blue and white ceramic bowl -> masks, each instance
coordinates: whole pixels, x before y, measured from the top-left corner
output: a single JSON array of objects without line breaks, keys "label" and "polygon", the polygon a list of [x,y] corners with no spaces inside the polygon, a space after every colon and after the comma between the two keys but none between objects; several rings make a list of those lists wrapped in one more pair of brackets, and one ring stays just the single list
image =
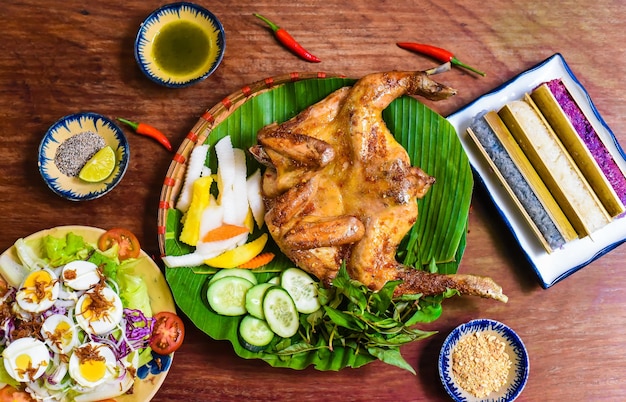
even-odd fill
[{"label": "blue and white ceramic bowl", "polygon": [[[48,187],[59,196],[72,201],[80,201],[96,199],[111,191],[121,180],[127,169],[130,156],[130,150],[128,142],[122,130],[111,120],[104,116],[90,112],[83,112],[65,116],[53,124],[48,130],[40,143],[38,163],[40,172]],[[75,175],[68,175],[66,169],[60,169],[55,160],[59,147],[71,137],[89,132],[101,137],[105,146],[111,146],[116,156],[116,165],[109,177],[103,181],[96,183],[85,182]]]},{"label": "blue and white ceramic bowl", "polygon": [[[140,26],[135,43],[135,58],[142,72],[155,83],[172,88],[180,88],[189,86],[203,80],[212,74],[218,67],[222,60],[225,50],[225,31],[219,19],[209,11],[198,5],[187,2],[180,2],[165,5],[152,12]],[[164,28],[174,30],[176,22],[180,27],[182,22],[189,24],[184,24],[188,30],[186,34],[190,34],[189,27],[202,39],[202,51],[198,53],[202,59],[193,60],[194,65],[198,63],[192,70],[175,72],[171,71],[166,71],[157,59],[155,43],[158,36],[165,32]],[[201,49],[189,49],[185,47],[191,41],[187,38],[178,37],[177,55],[189,54]]]},{"label": "blue and white ceramic bowl", "polygon": [[[529,359],[525,346],[520,338],[511,328],[500,322],[488,319],[476,319],[461,325],[454,329],[445,340],[441,349],[438,363],[440,376],[443,386],[454,401],[471,402],[483,401],[502,402],[509,402],[515,400],[521,393],[526,383],[529,373]],[[484,398],[477,398],[460,387],[455,380],[452,370],[452,352],[462,337],[478,332],[488,335],[493,335],[505,343],[505,349],[512,363],[506,383],[497,392],[493,392]]]}]

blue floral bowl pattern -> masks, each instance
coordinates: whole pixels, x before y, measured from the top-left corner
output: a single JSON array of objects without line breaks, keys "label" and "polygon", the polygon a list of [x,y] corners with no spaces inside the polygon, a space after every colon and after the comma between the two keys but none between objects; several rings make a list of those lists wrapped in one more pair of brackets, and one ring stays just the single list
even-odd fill
[{"label": "blue floral bowl pattern", "polygon": [[152,358],[149,362],[142,366],[137,370],[137,374],[138,378],[143,379],[147,378],[149,374],[156,376],[157,375],[163,372],[167,372],[171,364],[173,354],[167,355],[162,355],[152,351]]},{"label": "blue floral bowl pattern", "polygon": [[[223,58],[225,50],[225,31],[219,19],[209,11],[198,5],[187,2],[179,2],[162,6],[151,13],[141,25],[137,34],[135,44],[135,58],[141,71],[151,80],[156,83],[171,88],[180,88],[189,86],[203,80],[212,74],[219,66]],[[190,73],[176,75],[162,70],[155,61],[153,53],[153,46],[156,37],[167,24],[181,20],[191,22],[206,34],[210,43],[210,53],[208,58],[201,68]]]},{"label": "blue floral bowl pattern", "polygon": [[[111,120],[101,115],[90,112],[85,112],[68,115],[55,122],[48,130],[40,143],[38,163],[40,172],[48,187],[59,196],[72,201],[80,201],[96,199],[111,191],[121,180],[127,169],[130,156],[130,150],[128,142],[122,130]],[[69,176],[60,170],[55,161],[57,151],[61,145],[71,137],[88,132],[96,134],[104,140],[104,144],[112,147],[116,156],[116,165],[110,176],[102,182],[94,183],[86,182],[75,176]]]},{"label": "blue floral bowl pattern", "polygon": [[[529,373],[529,360],[525,346],[520,338],[511,328],[500,322],[487,319],[476,319],[455,328],[444,341],[438,361],[440,378],[445,389],[454,401],[465,402],[487,401],[498,402],[509,402],[515,400],[521,393],[527,381]],[[452,352],[461,338],[465,336],[477,332],[494,335],[505,343],[505,350],[508,354],[512,363],[507,382],[500,390],[493,392],[484,398],[477,398],[464,390],[456,383],[452,371]]]}]

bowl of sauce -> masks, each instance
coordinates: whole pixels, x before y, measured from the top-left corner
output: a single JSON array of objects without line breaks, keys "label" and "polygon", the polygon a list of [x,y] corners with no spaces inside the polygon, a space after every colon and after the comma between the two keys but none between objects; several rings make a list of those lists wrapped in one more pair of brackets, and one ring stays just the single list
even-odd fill
[{"label": "bowl of sauce", "polygon": [[187,87],[205,79],[215,71],[221,62],[225,49],[225,34],[223,26],[216,16],[201,6],[187,2],[179,2],[162,6],[151,13],[142,23],[137,34],[135,45],[135,58],[140,68],[145,75],[154,82],[167,87],[176,88]]}]

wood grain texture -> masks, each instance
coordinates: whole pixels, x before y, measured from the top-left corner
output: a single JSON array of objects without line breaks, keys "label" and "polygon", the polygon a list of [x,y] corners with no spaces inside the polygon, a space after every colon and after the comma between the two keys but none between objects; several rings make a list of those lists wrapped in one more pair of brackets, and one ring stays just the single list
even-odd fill
[{"label": "wood grain texture", "polygon": [[[68,1],[5,0],[0,8],[2,40],[0,56],[0,209],[2,213],[1,250],[10,247],[17,238],[56,225],[77,224],[101,227],[123,226],[136,232],[148,254],[158,254],[156,223],[159,193],[172,156],[156,142],[127,132],[131,148],[130,166],[123,180],[115,190],[101,199],[75,204],[53,194],[42,181],[37,168],[37,149],[46,129],[60,117],[83,110],[148,122],[164,131],[177,146],[205,110],[248,83],[293,71],[324,71],[358,77],[373,71],[425,69],[438,63],[395,47],[397,41],[418,41],[449,48],[463,61],[488,73],[484,78],[456,68],[437,79],[458,89],[458,96],[429,106],[446,116],[558,51],[563,55],[622,144],[626,144],[626,105],[623,94],[626,53],[624,49],[626,13],[621,0],[544,2],[539,0],[367,1],[317,1],[275,2],[264,0],[230,2],[198,1],[221,19],[227,35],[226,55],[216,74],[193,87],[175,90],[157,86],[143,76],[134,61],[133,42],[140,22],[163,2],[151,0]],[[626,315],[623,307],[626,302],[626,249],[622,246],[547,291],[542,289],[514,239],[482,189],[477,186],[471,210],[467,249],[460,271],[491,276],[505,288],[509,304],[471,298],[456,298],[445,303],[443,318],[423,328],[439,330],[438,335],[402,348],[405,358],[418,372],[416,376],[379,363],[338,372],[294,371],[272,368],[260,361],[247,361],[236,357],[229,344],[212,340],[188,324],[188,335],[155,401],[218,401],[241,400],[441,401],[448,399],[438,379],[436,360],[442,341],[453,327],[470,319],[483,317],[501,320],[519,332],[530,353],[530,379],[519,401],[602,400],[616,401],[626,399]],[[253,11],[267,16],[286,29],[323,62],[315,65],[301,61],[279,45]]]}]

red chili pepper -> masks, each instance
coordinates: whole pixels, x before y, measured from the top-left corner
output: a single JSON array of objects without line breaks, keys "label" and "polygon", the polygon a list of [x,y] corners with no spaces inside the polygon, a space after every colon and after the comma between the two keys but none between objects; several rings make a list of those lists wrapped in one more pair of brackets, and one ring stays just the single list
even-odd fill
[{"label": "red chili pepper", "polygon": [[441,62],[448,62],[467,69],[485,77],[485,73],[475,69],[461,62],[448,50],[430,45],[408,42],[400,42],[396,44],[401,48],[430,56]]},{"label": "red chili pepper", "polygon": [[154,127],[144,123],[138,123],[121,118],[116,118],[120,121],[126,124],[132,128],[136,133],[142,135],[152,138],[156,140],[164,146],[168,151],[172,151],[172,146],[170,142],[166,136],[160,131]]},{"label": "red chili pepper", "polygon": [[285,30],[281,28],[266,18],[259,14],[255,13],[253,15],[265,22],[270,27],[278,41],[294,53],[299,56],[303,59],[307,61],[317,63],[322,61],[320,59],[309,52],[304,48]]}]

